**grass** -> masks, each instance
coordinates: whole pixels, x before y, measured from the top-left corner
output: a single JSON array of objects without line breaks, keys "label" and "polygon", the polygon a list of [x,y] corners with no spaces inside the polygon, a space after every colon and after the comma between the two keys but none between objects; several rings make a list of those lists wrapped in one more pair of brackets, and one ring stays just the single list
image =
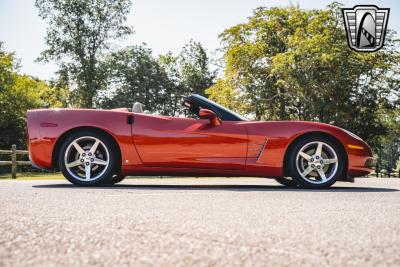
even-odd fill
[{"label": "grass", "polygon": [[[61,173],[50,173],[30,172],[27,172],[23,173],[17,173],[17,179],[14,180],[61,180],[65,179],[62,175]],[[9,180],[12,179],[11,174],[4,174],[0,175],[0,181],[1,179],[5,179]]]}]

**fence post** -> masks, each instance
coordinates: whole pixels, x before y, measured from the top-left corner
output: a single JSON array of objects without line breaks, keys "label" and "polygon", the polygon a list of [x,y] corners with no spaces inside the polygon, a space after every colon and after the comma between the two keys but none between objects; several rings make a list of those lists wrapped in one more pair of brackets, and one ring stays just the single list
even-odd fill
[{"label": "fence post", "polygon": [[11,167],[12,179],[16,179],[17,163],[16,145],[14,145],[16,144],[12,145],[11,152],[12,152],[11,157],[12,165]]}]

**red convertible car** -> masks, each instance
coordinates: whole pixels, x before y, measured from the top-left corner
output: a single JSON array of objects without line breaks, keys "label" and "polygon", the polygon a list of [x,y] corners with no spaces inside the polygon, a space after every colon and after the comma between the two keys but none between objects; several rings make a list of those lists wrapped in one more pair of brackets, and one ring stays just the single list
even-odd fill
[{"label": "red convertible car", "polygon": [[373,162],[371,149],[362,139],[350,132],[334,126],[316,122],[294,121],[250,121],[230,110],[199,95],[191,95],[184,100],[183,104],[192,117],[188,118],[170,117],[143,113],[140,105],[135,105],[131,112],[127,108],[111,110],[75,109],[41,109],[28,111],[27,117],[29,152],[33,165],[43,169],[59,169],[68,180],[77,185],[89,185],[112,184],[120,181],[127,175],[217,176],[249,176],[274,178],[282,185],[313,188],[327,188],[337,181],[354,181],[353,177],[371,173]]}]

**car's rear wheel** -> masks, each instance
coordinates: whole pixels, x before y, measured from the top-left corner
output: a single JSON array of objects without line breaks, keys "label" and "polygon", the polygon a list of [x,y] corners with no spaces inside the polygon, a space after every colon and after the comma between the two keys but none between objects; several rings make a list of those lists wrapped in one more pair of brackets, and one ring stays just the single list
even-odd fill
[{"label": "car's rear wheel", "polygon": [[275,178],[275,179],[279,184],[289,187],[297,187],[298,185],[292,178],[288,177],[278,177],[280,178]]},{"label": "car's rear wheel", "polygon": [[309,137],[303,138],[297,141],[290,152],[288,160],[290,174],[294,181],[302,187],[313,188],[327,188],[334,184],[342,174],[345,163],[345,158],[342,151],[337,143],[328,138],[324,137],[311,136]]},{"label": "car's rear wheel", "polygon": [[67,180],[74,184],[86,186],[93,185],[100,185],[110,182],[117,158],[113,143],[105,136],[96,132],[86,131],[74,133],[67,138],[60,149],[59,158],[59,166],[61,171]]}]

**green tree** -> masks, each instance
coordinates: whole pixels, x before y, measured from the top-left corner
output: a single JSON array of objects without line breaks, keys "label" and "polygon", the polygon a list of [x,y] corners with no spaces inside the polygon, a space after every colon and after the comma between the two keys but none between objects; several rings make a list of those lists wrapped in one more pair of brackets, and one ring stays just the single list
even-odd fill
[{"label": "green tree", "polygon": [[385,120],[385,123],[388,127],[388,134],[381,138],[381,144],[378,150],[377,157],[376,172],[381,172],[382,169],[384,169],[388,172],[399,172],[400,170],[400,134],[400,109],[396,109],[388,112],[382,115]]},{"label": "green tree", "polygon": [[161,114],[173,116],[184,113],[181,106],[182,98],[192,93],[204,94],[204,90],[212,85],[214,74],[209,68],[209,60],[205,50],[198,42],[191,41],[190,43],[184,46],[181,53],[176,57],[171,53],[156,58],[152,55],[152,51],[144,46],[131,46],[109,55],[107,60],[108,86],[113,93],[104,92],[100,100],[100,106],[106,108],[122,106],[128,107],[137,101],[145,105],[147,110]]},{"label": "green tree", "polygon": [[20,147],[25,147],[25,130],[26,124],[25,119],[27,110],[31,109],[47,107],[60,107],[65,105],[68,94],[68,89],[52,86],[43,81],[24,75],[18,74],[18,65],[13,53],[10,53],[3,50],[2,44],[0,41],[0,148],[10,148],[12,144],[16,144]]},{"label": "green tree", "polygon": [[166,72],[172,85],[170,92],[170,106],[171,110],[170,114],[174,115],[179,114],[184,114],[184,110],[181,105],[183,98],[193,93],[205,95],[205,90],[211,86],[215,77],[216,72],[210,70],[210,59],[205,49],[200,43],[190,39],[190,42],[184,46],[178,56],[175,56],[171,53],[159,56],[159,62],[160,64]]},{"label": "green tree", "polygon": [[181,105],[182,101],[182,97],[184,97],[187,92],[186,87],[182,83],[180,66],[178,63],[178,58],[170,52],[165,55],[161,55],[157,58],[160,65],[167,74],[170,85],[170,93],[169,98],[170,106],[170,110],[168,114],[173,116],[182,113],[182,109]]},{"label": "green tree", "polygon": [[105,88],[106,73],[103,62],[102,57],[111,50],[112,42],[132,33],[131,29],[124,25],[130,9],[131,2],[127,0],[36,0],[35,4],[39,11],[39,16],[48,23],[47,34],[46,39],[47,49],[43,51],[39,60],[44,61],[53,60],[59,64],[60,74],[71,83],[71,88],[76,89],[74,92],[76,104],[82,107],[91,107],[98,91]]},{"label": "green tree", "polygon": [[392,85],[399,82],[399,72],[397,68],[400,56],[392,33],[387,36],[384,49],[374,53],[360,53],[352,51],[347,45],[339,4],[333,3],[325,10],[304,10],[297,7],[279,8],[257,8],[247,22],[229,28],[220,35],[223,45],[224,77],[207,91],[211,98],[229,103],[240,111],[250,115],[257,119],[289,119],[312,120],[333,124],[350,130],[361,136],[375,146],[379,145],[379,137],[387,133],[387,127],[381,115],[384,111],[399,108],[396,103],[398,87]]},{"label": "green tree", "polygon": [[201,43],[190,40],[190,42],[184,46],[182,50],[177,59],[177,64],[179,65],[181,85],[182,85],[186,94],[193,93],[204,95],[204,91],[212,85],[215,77],[215,72],[210,71],[210,60],[204,48]]},{"label": "green tree", "polygon": [[109,88],[113,88],[114,92],[110,95],[103,95],[100,106],[108,108],[113,107],[129,107],[136,101],[144,104],[145,109],[151,112],[157,112],[163,114],[169,114],[173,113],[170,98],[172,94],[173,83],[170,81],[166,72],[152,55],[151,50],[143,46],[131,46],[109,55],[107,63],[109,75]]}]

